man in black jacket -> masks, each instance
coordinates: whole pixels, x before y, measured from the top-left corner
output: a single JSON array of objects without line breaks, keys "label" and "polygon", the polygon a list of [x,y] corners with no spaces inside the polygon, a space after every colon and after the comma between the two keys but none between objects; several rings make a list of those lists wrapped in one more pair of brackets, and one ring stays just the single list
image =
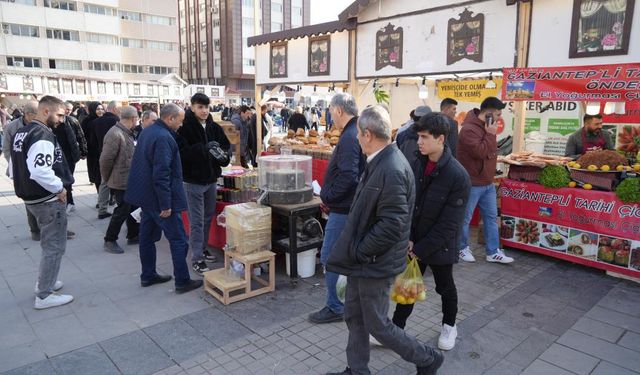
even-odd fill
[{"label": "man in black jacket", "polygon": [[[66,159],[69,169],[72,175],[74,174],[76,164],[80,159],[81,154],[74,127],[71,122],[77,123],[77,120],[68,115],[65,102],[65,120],[56,127],[53,131]],[[75,211],[75,206],[72,194],[72,185],[64,186],[67,191],[67,207],[68,213]],[[77,128],[80,128],[79,123]]]},{"label": "man in black jacket", "polygon": [[[119,120],[119,113],[118,102],[112,100],[107,106],[106,111],[104,115],[92,121],[91,127],[92,125],[91,137],[93,138],[91,143],[96,145],[98,153],[98,161],[102,152],[104,138],[106,134]],[[111,216],[112,214],[108,212],[108,205],[110,194],[110,190],[104,180],[101,179],[98,195],[98,218],[103,219]]]},{"label": "man in black jacket", "polygon": [[457,111],[457,106],[458,102],[451,98],[446,98],[441,101],[440,110],[446,118],[448,122],[449,128],[449,133],[446,139],[446,144],[448,145],[452,155],[454,158],[456,157],[458,134],[458,124],[455,118]]},{"label": "man in black jacket", "polygon": [[[464,168],[453,156],[446,140],[450,127],[447,117],[442,114],[435,112],[422,117],[413,127],[419,137],[417,143],[420,155],[416,158],[412,166],[416,182],[416,203],[413,214],[409,246],[411,253],[418,257],[420,270],[424,273],[428,264],[433,274],[436,292],[441,295],[443,316],[441,334],[438,341],[438,347],[443,350],[451,350],[455,345],[457,330],[455,323],[457,311],[457,292],[453,277],[452,269],[458,258],[457,250],[471,185],[469,176]],[[392,320],[399,328],[404,328],[414,306],[413,304],[397,304]]]},{"label": "man in black jacket", "polygon": [[327,290],[327,298],[325,307],[319,311],[311,314],[308,319],[314,323],[325,323],[342,320],[344,307],[337,295],[336,285],[339,275],[326,270],[327,261],[334,246],[344,227],[355,192],[359,177],[364,169],[365,163],[357,137],[356,123],[358,111],[355,99],[351,95],[344,93],[333,95],[330,106],[335,126],[343,131],[334,151],[327,170],[321,193],[323,205],[329,212],[328,220],[325,228],[323,245],[321,251],[321,262],[325,268],[325,282]]},{"label": "man in black jacket", "polygon": [[216,196],[217,180],[221,173],[221,167],[228,165],[228,161],[223,166],[211,151],[215,147],[220,147],[226,154],[229,150],[230,144],[223,130],[212,118],[209,112],[210,98],[204,94],[197,93],[191,97],[191,108],[186,111],[182,127],[177,130],[177,138],[182,165],[184,186],[187,198],[190,230],[189,243],[192,253],[192,269],[200,275],[209,270],[205,260],[214,262],[217,258],[207,251],[208,238],[211,224],[216,208]]},{"label": "man in black jacket", "polygon": [[66,193],[64,186],[69,186],[74,182],[65,160],[64,155],[57,142],[52,130],[65,120],[64,102],[52,96],[44,96],[39,102],[37,115],[30,124],[19,129],[12,141],[11,154],[12,174],[16,195],[22,199],[40,227],[42,251],[36,288],[35,309],[44,309],[63,305],[73,301],[73,296],[54,293],[62,287],[63,283],[57,279],[63,254],[65,253],[67,236]]},{"label": "man in black jacket", "polygon": [[443,355],[420,342],[392,323],[388,317],[390,289],[395,277],[406,268],[406,259],[409,243],[410,223],[415,197],[415,180],[409,164],[395,144],[391,144],[391,120],[385,108],[376,104],[363,110],[357,122],[358,140],[367,159],[367,165],[359,182],[346,224],[329,257],[327,270],[347,276],[345,308],[345,321],[349,330],[347,349],[348,368],[340,374],[370,374],[368,364],[370,352],[369,341],[370,334],[385,346],[400,355],[404,359],[417,365],[417,374],[435,374],[443,361]]}]

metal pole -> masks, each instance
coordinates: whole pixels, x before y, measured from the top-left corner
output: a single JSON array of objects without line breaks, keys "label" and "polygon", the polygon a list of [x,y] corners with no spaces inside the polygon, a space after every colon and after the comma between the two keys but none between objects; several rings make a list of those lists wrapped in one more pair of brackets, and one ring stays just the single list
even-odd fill
[{"label": "metal pole", "polygon": [[[257,136],[257,140],[256,161],[258,157],[259,157],[263,147],[262,142],[263,135],[262,134],[262,116],[260,108],[261,96],[261,87],[257,83],[257,78],[258,60],[257,51],[258,47],[257,45],[252,48],[254,48],[254,83],[255,89],[256,123],[256,127],[255,131]],[[260,0],[254,0],[254,36],[263,34],[259,29],[260,24],[259,19]]]}]

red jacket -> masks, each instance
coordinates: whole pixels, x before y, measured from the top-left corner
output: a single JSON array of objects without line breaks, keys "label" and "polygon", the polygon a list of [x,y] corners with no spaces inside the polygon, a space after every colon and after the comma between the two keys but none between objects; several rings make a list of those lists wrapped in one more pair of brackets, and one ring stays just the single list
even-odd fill
[{"label": "red jacket", "polygon": [[485,123],[478,118],[479,110],[474,109],[468,112],[460,130],[457,146],[457,160],[464,166],[471,178],[472,186],[485,186],[493,183],[493,179],[495,174],[497,161],[497,144],[496,135],[487,133],[485,129]]}]

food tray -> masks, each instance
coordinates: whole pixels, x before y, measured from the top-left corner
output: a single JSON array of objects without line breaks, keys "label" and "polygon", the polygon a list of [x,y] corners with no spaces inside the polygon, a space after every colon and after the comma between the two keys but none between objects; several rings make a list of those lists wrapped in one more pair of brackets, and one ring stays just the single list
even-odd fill
[{"label": "food tray", "polygon": [[519,165],[510,165],[509,167],[508,178],[513,180],[522,181],[533,182],[537,182],[540,175],[542,171],[542,168],[533,166]]},{"label": "food tray", "polygon": [[572,169],[570,169],[570,173],[571,179],[579,182],[591,184],[594,187],[604,190],[608,191],[612,191],[619,181],[619,172],[595,172]]}]

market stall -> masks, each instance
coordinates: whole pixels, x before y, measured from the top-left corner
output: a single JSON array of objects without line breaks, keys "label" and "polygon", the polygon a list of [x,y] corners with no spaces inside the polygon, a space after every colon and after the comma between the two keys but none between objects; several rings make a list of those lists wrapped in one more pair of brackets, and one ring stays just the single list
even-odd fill
[{"label": "market stall", "polygon": [[606,113],[612,121],[617,117],[625,121],[621,124],[612,123],[609,127],[616,139],[615,150],[596,150],[583,153],[577,160],[530,151],[516,152],[499,160],[509,165],[509,178],[503,180],[498,194],[501,201],[501,218],[500,235],[504,245],[550,256],[640,279],[640,163],[638,159],[640,148],[640,133],[640,117],[631,113],[639,104],[640,64],[609,65],[573,67],[504,69],[503,99],[517,101],[581,101],[581,111],[591,114]]}]

